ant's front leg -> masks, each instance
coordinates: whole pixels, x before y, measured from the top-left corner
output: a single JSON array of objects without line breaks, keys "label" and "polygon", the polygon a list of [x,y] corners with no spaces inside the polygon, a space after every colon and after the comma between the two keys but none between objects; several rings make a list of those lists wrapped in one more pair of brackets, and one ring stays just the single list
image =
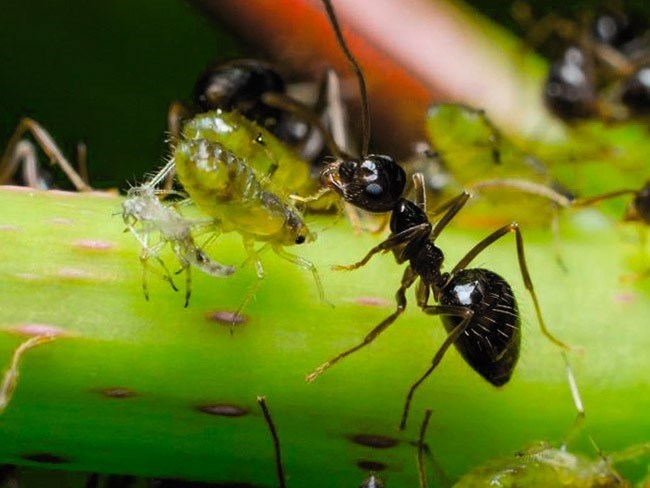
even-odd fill
[{"label": "ant's front leg", "polygon": [[[182,103],[174,100],[169,107],[167,117],[167,122],[169,137],[170,152],[172,151],[174,146],[180,140],[182,125],[183,121],[190,116],[190,110]],[[164,182],[163,189],[168,191],[172,189],[175,175],[175,169],[171,167],[171,170],[166,173]]]},{"label": "ant's front leg", "polygon": [[366,346],[372,342],[398,318],[404,311],[407,303],[405,293],[408,288],[415,282],[417,276],[409,265],[403,275],[401,285],[396,294],[396,298],[397,306],[395,312],[381,322],[366,335],[362,342],[327,361],[318,367],[306,377],[306,382],[312,382],[316,379],[332,366],[344,358]]},{"label": "ant's front leg", "polygon": [[430,223],[423,223],[405,230],[396,234],[393,234],[376,246],[371,249],[363,259],[350,265],[335,265],[331,268],[338,271],[347,270],[353,270],[363,266],[376,254],[380,252],[386,252],[400,245],[411,241],[426,233],[430,232]]}]

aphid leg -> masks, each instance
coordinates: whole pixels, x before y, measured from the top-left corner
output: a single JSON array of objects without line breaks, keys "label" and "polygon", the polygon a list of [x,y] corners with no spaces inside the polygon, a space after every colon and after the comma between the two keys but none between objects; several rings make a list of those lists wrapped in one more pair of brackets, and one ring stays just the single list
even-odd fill
[{"label": "aphid leg", "polygon": [[423,305],[422,309],[426,314],[433,315],[444,315],[462,317],[463,319],[460,324],[453,329],[448,335],[445,340],[436,353],[429,368],[425,372],[410,388],[406,398],[400,424],[400,431],[405,429],[412,399],[415,391],[435,369],[441,361],[444,355],[449,348],[465,330],[470,323],[474,315],[473,311],[468,308],[460,306],[434,305]]},{"label": "aphid leg", "polygon": [[538,299],[533,286],[527,266],[525,256],[523,238],[518,223],[513,222],[498,229],[474,246],[456,265],[450,273],[450,279],[459,271],[466,268],[473,259],[480,253],[496,241],[511,232],[515,232],[517,255],[520,269],[525,286],[529,292],[533,301],[539,326],[544,336],[558,347],[567,350],[572,350],[576,349],[553,336],[547,328],[544,321]]},{"label": "aphid leg", "polygon": [[286,488],[286,481],[282,459],[280,443],[276,428],[271,416],[270,412],[266,403],[266,398],[263,396],[258,396],[257,401],[263,414],[271,435],[273,442],[277,477],[280,488]]},{"label": "aphid leg", "polygon": [[324,304],[332,306],[332,304],[327,301],[322,283],[316,266],[310,261],[306,260],[306,259],[288,252],[281,246],[277,245],[272,247],[276,254],[282,258],[298,266],[311,272],[315,283],[320,300]]},{"label": "aphid leg", "polygon": [[312,382],[332,366],[344,358],[366,346],[372,342],[398,318],[404,311],[407,303],[405,292],[415,281],[417,276],[413,271],[409,265],[403,274],[401,285],[395,296],[397,304],[396,310],[368,333],[362,342],[330,359],[318,367],[306,377],[306,382]]},{"label": "aphid leg", "polygon": [[254,249],[254,240],[243,236],[243,244],[248,256],[242,267],[249,261],[253,262],[256,270],[257,279],[247,290],[238,308],[233,316],[233,319],[230,325],[230,333],[232,334],[236,325],[236,321],[237,317],[241,316],[243,311],[252,298],[254,297],[262,282],[265,276],[263,265],[259,257],[259,253]]},{"label": "aphid leg", "polygon": [[584,423],[585,417],[585,411],[584,406],[576,380],[571,366],[566,354],[563,350],[561,353],[564,359],[567,378],[569,385],[572,398],[577,412],[576,417],[572,426],[567,433],[564,438],[561,445],[562,449],[566,449],[567,446],[581,429]]},{"label": "aphid leg", "polygon": [[184,308],[188,307],[191,295],[191,284],[192,286],[191,267],[188,258],[188,254],[192,252],[190,248],[189,253],[187,243],[182,243],[174,241],[172,243],[172,248],[181,266],[175,273],[177,275],[183,272],[185,273],[185,295]]},{"label": "aphid leg", "polygon": [[331,268],[338,271],[347,270],[353,270],[363,266],[376,254],[380,252],[386,252],[399,245],[417,238],[418,235],[423,234],[428,234],[430,230],[430,224],[426,223],[415,226],[393,235],[392,235],[369,251],[364,258],[357,262],[350,265],[335,265]]},{"label": "aphid leg", "polygon": [[18,382],[19,376],[19,363],[25,352],[32,348],[55,340],[54,335],[38,335],[30,338],[22,343],[15,349],[10,362],[9,367],[3,376],[0,385],[0,415],[4,412],[12,398]]},{"label": "aphid leg", "polygon": [[[142,246],[142,250],[140,255],[140,259],[142,270],[142,286],[144,295],[147,300],[149,300],[148,286],[147,276],[148,272],[152,272],[168,283],[169,283],[174,291],[178,291],[171,274],[164,262],[158,253],[165,243],[164,241],[152,247],[149,247],[148,242],[148,234],[145,234],[140,241]],[[158,262],[163,271],[162,272],[149,266],[149,259],[153,257]]]},{"label": "aphid leg", "polygon": [[15,148],[25,133],[30,132],[35,140],[46,155],[49,157],[52,164],[57,164],[66,175],[78,191],[93,191],[92,187],[88,185],[76,171],[64,156],[48,132],[39,124],[34,120],[24,116],[19,122],[10,139],[0,160],[0,182],[8,181],[16,164],[10,161],[14,153]]},{"label": "aphid leg", "polygon": [[417,449],[417,462],[419,478],[419,482],[420,488],[427,488],[428,486],[427,478],[424,463],[425,445],[424,438],[432,413],[432,409],[426,409],[424,417],[420,430]]}]

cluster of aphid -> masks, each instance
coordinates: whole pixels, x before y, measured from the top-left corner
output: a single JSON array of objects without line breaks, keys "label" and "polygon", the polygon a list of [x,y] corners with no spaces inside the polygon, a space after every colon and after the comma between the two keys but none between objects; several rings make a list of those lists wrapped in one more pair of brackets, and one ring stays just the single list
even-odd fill
[{"label": "cluster of aphid", "polygon": [[[501,386],[509,381],[519,357],[521,337],[520,315],[512,288],[504,278],[489,269],[469,267],[476,257],[494,242],[514,232],[517,258],[523,281],[532,298],[541,332],[561,349],[571,349],[547,330],[525,258],[523,237],[516,221],[502,226],[475,244],[449,272],[442,272],[444,253],[435,243],[440,234],[472,197],[466,190],[432,209],[426,207],[427,178],[419,172],[412,175],[414,198],[405,197],[409,177],[390,155],[369,154],[369,112],[363,75],[341,33],[329,0],[322,0],[338,40],[358,79],[362,97],[364,134],[361,155],[353,158],[345,129],[345,112],[337,94],[339,81],[331,71],[327,73],[314,108],[288,96],[284,82],[271,65],[259,61],[241,60],[209,68],[196,83],[192,108],[174,104],[169,114],[173,154],[164,168],[141,185],[131,187],[123,204],[123,217],[128,229],[140,243],[144,293],[148,297],[146,273],[154,272],[176,289],[172,275],[159,253],[169,245],[186,279],[185,306],[189,304],[191,289],[191,267],[218,278],[232,275],[236,267],[213,260],[198,239],[206,235],[209,242],[223,232],[237,231],[260,280],[265,275],[260,255],[266,249],[312,273],[322,302],[326,297],[314,264],[284,249],[315,240],[305,221],[302,208],[319,202],[327,192],[337,194],[346,205],[374,214],[390,214],[390,235],[358,262],[336,268],[350,270],[364,266],[375,254],[391,251],[398,264],[408,263],[396,295],[396,310],[378,324],[358,344],[330,358],[306,377],[311,382],[342,359],[371,343],[405,311],[407,290],[415,284],[417,304],[426,315],[439,315],[448,334],[423,375],[412,384],[406,397],[400,425],[404,430],[414,392],[434,370],[452,344],[472,369],[493,385]],[[569,47],[551,69],[546,94],[547,104],[565,118],[580,118],[602,111],[604,94],[595,89],[601,85],[594,69],[608,70],[607,79],[617,76],[619,100],[633,113],[646,113],[650,107],[650,71],[637,46],[646,39],[626,16],[597,16],[587,37],[581,36],[579,46]],[[8,182],[22,160],[25,180],[36,186],[45,186],[35,165],[34,148],[21,142],[22,133],[29,130],[51,158],[59,164],[80,191],[91,187],[78,176],[44,130],[28,118],[20,124],[1,159],[0,182]],[[580,200],[536,181],[500,178],[473,183],[472,188],[507,187],[541,195],[564,207],[585,206],[628,193],[635,195],[627,216],[650,224],[650,182],[639,190],[620,190]],[[500,164],[500,136],[482,112],[456,106],[462,113],[470,113],[486,130],[485,140],[494,164]],[[562,453],[546,447],[525,456],[525,463],[552,467],[543,476],[560,476],[552,461]],[[260,402],[277,450],[279,484],[284,485],[278,440],[264,404]],[[184,205],[195,205],[206,217],[190,218],[181,213]],[[628,64],[625,78],[608,63],[612,58]],[[418,449],[422,487],[427,485],[422,466],[424,425]],[[374,474],[361,485],[367,488],[385,486]],[[240,311],[255,293],[255,285],[244,297]],[[608,464],[593,476],[613,472]],[[182,185],[182,190],[173,190],[174,178]],[[317,172],[322,190],[310,175]],[[589,85],[575,85],[576,75]],[[314,162],[312,168],[302,163],[303,159]]]}]

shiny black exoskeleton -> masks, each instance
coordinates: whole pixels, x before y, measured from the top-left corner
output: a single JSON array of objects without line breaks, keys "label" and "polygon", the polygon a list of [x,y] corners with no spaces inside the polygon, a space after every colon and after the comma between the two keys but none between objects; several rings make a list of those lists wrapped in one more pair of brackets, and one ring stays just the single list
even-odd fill
[{"label": "shiny black exoskeleton", "polygon": [[[524,283],[532,297],[540,327],[546,337],[560,347],[568,347],[549,333],[546,328],[525,260],[523,239],[517,223],[511,223],[500,228],[475,245],[456,265],[450,272],[442,272],[444,253],[435,243],[441,232],[469,200],[470,195],[464,192],[434,210],[431,215],[440,217],[435,224],[431,224],[424,207],[424,189],[422,175],[415,174],[416,203],[401,197],[395,203],[390,223],[391,233],[388,238],[370,250],[363,259],[354,264],[336,268],[351,270],[363,266],[377,253],[391,251],[399,264],[409,263],[403,275],[401,285],[396,294],[397,309],[368,333],[362,342],[327,361],[308,376],[308,381],[312,381],[337,362],[371,343],[403,313],[406,307],[406,290],[416,283],[417,305],[427,314],[440,316],[448,335],[432,360],[430,367],[411,387],[407,396],[400,428],[405,427],[412,397],[415,391],[439,364],[449,347],[453,344],[467,363],[480,375],[494,386],[501,386],[508,382],[515,368],[519,356],[521,336],[520,321],[517,303],[510,285],[504,278],[485,268],[468,268],[473,259],[497,240],[510,233],[515,233],[518,260]],[[429,305],[431,299],[439,305]]]},{"label": "shiny black exoskeleton", "polygon": [[359,208],[369,212],[380,213],[392,211],[397,201],[401,196],[404,190],[406,182],[406,173],[397,163],[394,159],[386,155],[368,155],[360,159],[338,159],[324,167],[321,173],[321,180],[323,185],[334,190],[347,202]]},{"label": "shiny black exoskeleton", "polygon": [[629,15],[620,11],[603,11],[594,17],[588,30],[574,25],[574,35],[571,43],[552,64],[544,90],[544,99],[547,106],[554,114],[566,121],[599,117],[609,120],[619,120],[631,117],[647,115],[650,111],[650,76],[647,68],[650,56],[647,38],[649,26],[638,16]]},{"label": "shiny black exoskeleton", "polygon": [[597,102],[598,98],[594,78],[594,69],[593,62],[582,49],[576,46],[570,46],[563,53],[561,57],[552,64],[544,89],[544,100],[548,108],[555,114],[564,120],[570,120],[588,118],[596,116],[598,111]]},{"label": "shiny black exoskeleton", "polygon": [[285,81],[273,65],[264,61],[253,59],[239,59],[210,66],[198,77],[193,90],[192,99],[197,112],[205,112],[217,109],[229,111],[236,110],[270,131],[281,140],[289,144],[295,144],[303,139],[309,132],[309,124],[278,104],[277,99],[288,101]]},{"label": "shiny black exoskeleton", "polygon": [[[393,313],[373,328],[360,343],[331,358],[306,377],[311,382],[336,363],[371,343],[403,313],[406,307],[406,291],[417,282],[416,295],[417,303],[426,315],[440,315],[448,335],[434,356],[428,369],[411,387],[407,396],[402,417],[401,428],[405,427],[412,397],[416,389],[435,369],[452,343],[471,367],[491,384],[501,386],[510,380],[519,356],[521,335],[519,315],[515,298],[510,286],[504,278],[487,269],[468,267],[474,258],[498,239],[510,233],[515,233],[518,262],[524,283],[532,297],[540,327],[546,337],[560,347],[569,348],[553,336],[546,329],[525,260],[523,240],[517,223],[513,222],[498,229],[474,246],[456,265],[450,272],[442,272],[444,257],[442,250],[435,244],[437,237],[469,200],[469,193],[464,192],[433,210],[431,216],[440,216],[434,225],[430,222],[425,206],[424,182],[422,174],[416,173],[413,177],[416,199],[412,201],[402,197],[406,180],[404,172],[390,156],[366,155],[359,159],[340,158],[326,167],[322,174],[323,184],[336,192],[349,204],[371,212],[392,212],[390,223],[391,234],[382,242],[370,250],[363,259],[349,266],[336,266],[337,269],[353,270],[363,266],[376,254],[391,251],[399,264],[408,263],[396,296],[397,307]],[[340,45],[357,73],[364,103],[364,117],[368,114],[364,80],[359,66],[347,47],[337,24],[330,1],[323,0]],[[364,153],[368,152],[368,132],[365,132]],[[439,305],[429,305],[430,298]]]}]

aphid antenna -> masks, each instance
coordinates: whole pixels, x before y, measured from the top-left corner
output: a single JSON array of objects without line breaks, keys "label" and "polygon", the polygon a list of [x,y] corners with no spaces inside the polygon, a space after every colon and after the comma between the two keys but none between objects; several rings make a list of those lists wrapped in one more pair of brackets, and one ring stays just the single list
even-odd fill
[{"label": "aphid antenna", "polygon": [[286,488],[286,481],[282,459],[280,443],[276,428],[267,405],[265,396],[258,396],[257,401],[263,414],[272,437],[275,457],[276,471],[278,482],[280,488]]},{"label": "aphid antenna", "polygon": [[334,31],[338,43],[340,47],[352,68],[357,78],[359,87],[362,107],[362,133],[363,131],[362,155],[367,154],[369,149],[370,129],[370,114],[369,103],[365,79],[359,63],[350,50],[344,38],[332,4],[331,0],[322,0],[325,9],[330,23]]}]

